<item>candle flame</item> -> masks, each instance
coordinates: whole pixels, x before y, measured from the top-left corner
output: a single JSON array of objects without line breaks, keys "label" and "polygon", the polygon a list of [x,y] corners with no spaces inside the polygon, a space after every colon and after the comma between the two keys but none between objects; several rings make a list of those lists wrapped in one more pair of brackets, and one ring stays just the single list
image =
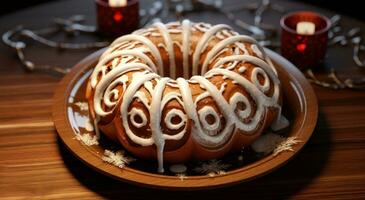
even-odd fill
[{"label": "candle flame", "polygon": [[298,34],[305,35],[313,35],[315,31],[315,24],[311,22],[303,21],[298,23],[297,22],[296,30]]},{"label": "candle flame", "polygon": [[110,7],[123,7],[127,5],[127,0],[108,0],[108,3]]}]

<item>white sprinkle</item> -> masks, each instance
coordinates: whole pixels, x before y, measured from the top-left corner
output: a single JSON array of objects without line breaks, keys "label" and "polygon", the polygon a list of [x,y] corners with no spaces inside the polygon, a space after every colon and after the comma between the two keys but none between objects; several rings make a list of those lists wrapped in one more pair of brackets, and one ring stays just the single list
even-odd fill
[{"label": "white sprinkle", "polygon": [[105,150],[102,159],[103,161],[114,165],[120,168],[124,168],[126,164],[128,164],[131,162],[135,161],[135,159],[128,157],[124,155],[124,151],[122,151],[120,150],[114,153],[114,152],[107,150]]},{"label": "white sprinkle", "polygon": [[178,173],[177,176],[182,182],[183,180],[189,178],[185,175],[187,174],[182,173]]},{"label": "white sprinkle", "polygon": [[287,138],[278,145],[276,147],[273,152],[273,155],[276,156],[280,153],[286,151],[294,151],[293,148],[294,145],[299,143],[302,142],[295,137],[289,137]]},{"label": "white sprinkle", "polygon": [[243,66],[239,68],[238,71],[240,73],[242,73],[246,71],[246,67]]},{"label": "white sprinkle", "polygon": [[82,142],[84,144],[88,146],[97,145],[99,144],[96,135],[91,136],[89,133],[82,134],[76,133],[75,139],[77,139],[77,140]]},{"label": "white sprinkle", "polygon": [[77,103],[73,103],[77,106],[78,106],[81,111],[86,111],[90,108],[88,108],[88,104],[85,102],[75,102]]}]

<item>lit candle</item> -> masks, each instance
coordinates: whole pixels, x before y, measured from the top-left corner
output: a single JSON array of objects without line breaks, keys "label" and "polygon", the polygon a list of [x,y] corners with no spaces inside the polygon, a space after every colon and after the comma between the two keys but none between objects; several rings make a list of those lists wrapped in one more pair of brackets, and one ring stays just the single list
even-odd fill
[{"label": "lit candle", "polygon": [[307,35],[313,35],[315,32],[315,24],[311,22],[303,21],[298,23],[297,23],[296,27],[296,31],[298,34]]},{"label": "lit candle", "polygon": [[127,5],[127,0],[108,0],[108,3],[110,7],[123,7]]},{"label": "lit candle", "polygon": [[114,37],[118,37],[122,35],[130,33],[137,29],[139,25],[139,0],[95,0],[97,11],[97,18],[98,30],[102,35],[107,36]]},{"label": "lit candle", "polygon": [[282,17],[280,22],[282,30],[281,33],[281,54],[293,63],[299,68],[303,70],[315,67],[319,65],[323,60],[325,56],[327,47],[328,35],[328,31],[331,26],[331,23],[329,19],[321,14],[308,11],[300,11],[298,12],[290,13]]}]

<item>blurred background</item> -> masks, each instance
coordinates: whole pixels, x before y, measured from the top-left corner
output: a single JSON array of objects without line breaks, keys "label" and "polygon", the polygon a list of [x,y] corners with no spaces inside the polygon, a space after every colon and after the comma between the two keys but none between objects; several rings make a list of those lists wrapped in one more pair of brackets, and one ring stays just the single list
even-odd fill
[{"label": "blurred background", "polygon": [[[306,3],[315,5],[325,9],[331,10],[336,12],[339,14],[345,15],[360,19],[361,20],[365,20],[364,8],[358,0],[335,1],[323,0],[291,0],[294,1],[298,1]],[[20,9],[32,6],[33,5],[39,4],[51,1],[57,1],[55,0],[22,0],[20,1],[7,1],[6,6],[0,8],[0,15],[3,15],[7,13],[13,12]],[[63,1],[61,0],[56,0],[59,1]],[[93,1],[95,0],[91,0],[89,1]],[[271,1],[275,2],[275,0]]]}]

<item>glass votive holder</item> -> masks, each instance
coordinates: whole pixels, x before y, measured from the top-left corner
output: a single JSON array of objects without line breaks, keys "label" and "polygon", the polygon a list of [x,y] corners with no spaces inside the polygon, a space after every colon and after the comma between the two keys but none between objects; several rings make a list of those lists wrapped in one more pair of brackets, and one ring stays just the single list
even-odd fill
[{"label": "glass votive holder", "polygon": [[327,48],[328,35],[328,31],[331,26],[330,20],[326,17],[320,14],[312,12],[306,11],[300,11],[291,13],[282,17],[280,21],[281,29],[281,54],[295,65],[300,69],[303,70],[314,67],[320,64],[323,60],[325,56]]},{"label": "glass votive holder", "polygon": [[109,4],[108,0],[95,0],[97,13],[97,18],[98,32],[104,36],[113,37],[117,37],[126,34],[130,33],[135,30],[139,27],[139,0],[128,0],[124,6],[115,6]]}]

